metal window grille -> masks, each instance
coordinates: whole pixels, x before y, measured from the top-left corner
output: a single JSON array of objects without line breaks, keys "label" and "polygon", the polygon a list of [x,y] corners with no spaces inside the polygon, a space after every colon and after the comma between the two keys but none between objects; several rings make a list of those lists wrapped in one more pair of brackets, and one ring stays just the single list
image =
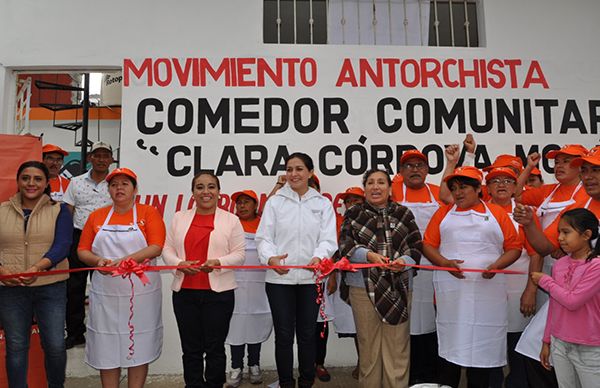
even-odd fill
[{"label": "metal window grille", "polygon": [[264,43],[293,44],[313,44],[418,45],[461,47],[479,47],[477,9],[479,0],[263,0],[263,33]]}]

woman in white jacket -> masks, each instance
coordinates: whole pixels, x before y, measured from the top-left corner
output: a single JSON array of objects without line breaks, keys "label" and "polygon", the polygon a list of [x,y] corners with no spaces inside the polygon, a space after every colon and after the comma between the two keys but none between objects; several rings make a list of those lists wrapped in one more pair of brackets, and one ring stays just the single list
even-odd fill
[{"label": "woman in white jacket", "polygon": [[[330,201],[308,186],[308,180],[313,174],[314,167],[311,157],[302,153],[293,153],[286,159],[286,185],[281,189],[266,203],[256,237],[259,258],[262,263],[272,266],[289,265],[317,265],[321,259],[331,257],[337,249],[336,223],[334,211]],[[293,353],[294,333],[297,339],[299,366],[299,387],[312,387],[315,375],[315,346],[314,335],[319,305],[316,302],[317,294],[315,282],[312,271],[304,269],[282,269],[267,270],[266,279],[266,290],[273,318],[275,333],[275,355],[280,387],[294,387],[293,368]]]}]

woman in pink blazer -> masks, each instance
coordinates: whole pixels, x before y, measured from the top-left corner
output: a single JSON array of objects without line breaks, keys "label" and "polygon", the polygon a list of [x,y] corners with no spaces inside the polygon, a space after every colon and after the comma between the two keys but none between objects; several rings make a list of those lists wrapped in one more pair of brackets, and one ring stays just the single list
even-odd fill
[{"label": "woman in pink blazer", "polygon": [[184,380],[187,387],[222,387],[225,382],[226,360],[224,344],[229,330],[229,324],[234,308],[234,289],[237,287],[233,270],[219,269],[213,270],[211,266],[228,265],[242,265],[245,257],[245,243],[244,232],[238,217],[217,207],[220,190],[219,179],[211,173],[201,172],[192,179],[192,191],[196,204],[196,208],[177,212],[174,216],[167,234],[166,242],[162,253],[164,261],[169,265],[187,266],[194,264],[202,264],[197,268],[185,268],[175,271],[175,277],[171,287],[174,292],[172,297],[183,353]]}]

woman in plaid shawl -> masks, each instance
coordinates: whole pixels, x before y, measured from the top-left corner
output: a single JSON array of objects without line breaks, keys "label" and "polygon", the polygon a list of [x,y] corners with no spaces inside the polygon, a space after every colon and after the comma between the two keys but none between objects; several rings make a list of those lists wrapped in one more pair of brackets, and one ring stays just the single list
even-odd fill
[{"label": "woman in plaid shawl", "polygon": [[360,362],[359,384],[363,387],[407,387],[410,355],[409,326],[408,320],[412,271],[403,265],[419,263],[421,255],[421,236],[413,216],[409,209],[390,200],[391,188],[391,180],[387,171],[374,169],[367,172],[363,179],[366,202],[352,207],[346,212],[340,235],[340,253],[354,263],[373,263],[388,264],[387,266],[364,269],[360,272],[346,274],[346,282],[350,289],[349,294],[356,325],[359,346]]}]

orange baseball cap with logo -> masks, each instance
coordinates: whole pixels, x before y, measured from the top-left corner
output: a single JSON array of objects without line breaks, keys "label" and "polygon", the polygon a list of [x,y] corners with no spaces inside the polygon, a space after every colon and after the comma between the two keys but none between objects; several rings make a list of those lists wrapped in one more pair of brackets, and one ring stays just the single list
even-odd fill
[{"label": "orange baseball cap with logo", "polygon": [[350,195],[354,195],[359,196],[364,198],[365,196],[364,191],[362,188],[358,187],[351,187],[346,189],[344,193],[339,194],[339,199],[340,197],[343,201],[344,200]]},{"label": "orange baseball cap with logo", "polygon": [[421,159],[427,163],[428,163],[428,160],[425,154],[416,149],[409,149],[411,150],[404,151],[401,156],[400,160],[400,164],[402,164],[407,160],[410,158],[417,158]]},{"label": "orange baseball cap with logo", "polygon": [[584,156],[579,157],[571,161],[570,166],[575,167],[579,167],[585,162],[589,163],[593,165],[600,166],[600,146],[595,146]]},{"label": "orange baseball cap with logo", "polygon": [[118,175],[124,175],[133,178],[137,183],[137,175],[130,169],[126,168],[122,167],[124,168],[118,168],[109,173],[107,177],[106,176],[106,181],[110,183],[111,179]]},{"label": "orange baseball cap with logo", "polygon": [[487,184],[492,179],[499,176],[507,176],[516,180],[517,178],[517,174],[511,168],[505,167],[499,167],[493,169],[489,171],[485,178]]},{"label": "orange baseball cap with logo", "polygon": [[583,146],[579,144],[568,144],[557,150],[553,150],[546,153],[546,158],[551,159],[556,158],[559,154],[563,154],[573,156],[585,156],[589,151]]},{"label": "orange baseball cap with logo", "polygon": [[257,194],[252,190],[242,190],[244,191],[239,191],[232,194],[231,198],[233,202],[237,202],[237,200],[241,195],[245,195],[249,197],[255,201],[257,203],[259,202]]},{"label": "orange baseball cap with logo", "polygon": [[532,175],[541,176],[542,174],[540,170],[536,167],[534,167],[531,172],[530,175]]},{"label": "orange baseball cap with logo", "polygon": [[518,157],[513,155],[505,154],[498,155],[493,164],[482,169],[486,172],[499,167],[509,167],[514,168],[520,172],[523,168],[523,164],[522,160]]},{"label": "orange baseball cap with logo", "polygon": [[478,169],[474,167],[470,166],[465,166],[456,168],[452,174],[444,178],[444,182],[447,182],[452,179],[458,177],[463,177],[475,179],[482,183],[483,177],[483,173]]},{"label": "orange baseball cap with logo", "polygon": [[66,157],[69,153],[60,147],[53,144],[45,144],[42,148],[42,154],[51,153],[58,153]]}]

